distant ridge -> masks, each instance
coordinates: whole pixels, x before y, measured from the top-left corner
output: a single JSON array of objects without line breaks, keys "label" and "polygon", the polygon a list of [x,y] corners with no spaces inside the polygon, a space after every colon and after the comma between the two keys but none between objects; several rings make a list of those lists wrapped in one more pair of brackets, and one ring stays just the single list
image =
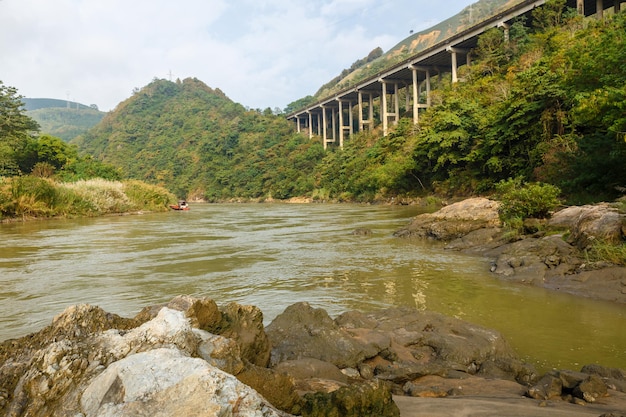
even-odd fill
[{"label": "distant ridge", "polygon": [[61,108],[84,109],[89,109],[94,107],[85,105],[77,102],[65,100],[56,99],[48,98],[23,98],[24,107],[26,111],[38,110],[45,108]]},{"label": "distant ridge", "polygon": [[54,136],[62,139],[67,142],[86,132],[100,122],[106,113],[100,111],[94,107],[71,101],[47,98],[23,98],[24,107],[26,111],[26,115],[37,121],[40,126],[40,133]]}]

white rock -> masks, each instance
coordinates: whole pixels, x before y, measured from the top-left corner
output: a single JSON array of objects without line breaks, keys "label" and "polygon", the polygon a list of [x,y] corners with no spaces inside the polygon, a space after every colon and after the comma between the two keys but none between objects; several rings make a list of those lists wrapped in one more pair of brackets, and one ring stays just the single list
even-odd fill
[{"label": "white rock", "polygon": [[92,381],[82,395],[81,406],[87,417],[165,416],[212,416],[269,417],[286,415],[271,407],[256,391],[240,382],[234,377],[213,367],[202,359],[188,357],[177,349],[162,348],[131,355],[112,364],[101,374]]}]

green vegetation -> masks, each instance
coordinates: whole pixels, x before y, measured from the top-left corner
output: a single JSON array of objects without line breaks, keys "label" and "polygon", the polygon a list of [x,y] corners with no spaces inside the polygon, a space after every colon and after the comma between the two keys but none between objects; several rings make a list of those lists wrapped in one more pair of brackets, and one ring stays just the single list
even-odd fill
[{"label": "green vegetation", "polygon": [[262,199],[271,197],[279,199],[308,194],[313,190],[315,181],[313,174],[315,166],[324,156],[322,145],[294,132],[293,125],[282,117],[266,112],[249,111],[229,99],[218,89],[212,89],[196,79],[190,78],[182,81],[155,80],[120,105],[97,126],[85,135],[72,142],[84,152],[91,154],[105,162],[122,168],[127,177],[161,185],[173,191],[176,195],[190,199],[197,197],[213,201],[234,198]]},{"label": "green vegetation", "polygon": [[167,204],[175,201],[175,197],[163,188],[134,181],[126,181],[122,182],[97,179],[72,183],[57,183],[50,179],[31,176],[22,176],[10,178],[0,178],[0,219],[13,218],[33,218],[67,216],[92,216],[116,213],[122,213],[141,210],[160,211],[168,210]]},{"label": "green vegetation", "polygon": [[557,208],[560,203],[558,198],[561,192],[559,188],[550,184],[530,183],[523,183],[521,178],[517,178],[499,182],[496,186],[497,197],[501,204],[499,211],[499,215],[505,227],[515,234],[521,234],[523,231],[524,220],[530,218],[547,218],[553,210]]},{"label": "green vegetation", "polygon": [[89,107],[73,108],[68,108],[50,107],[27,111],[26,115],[32,118],[39,124],[41,132],[53,136],[61,138],[63,141],[68,142],[78,136],[86,132],[101,121],[105,113]]},{"label": "green vegetation", "polygon": [[626,266],[626,243],[618,244],[607,242],[597,241],[592,244],[590,248],[586,250],[587,259],[591,262],[608,262],[615,265],[622,266]]}]

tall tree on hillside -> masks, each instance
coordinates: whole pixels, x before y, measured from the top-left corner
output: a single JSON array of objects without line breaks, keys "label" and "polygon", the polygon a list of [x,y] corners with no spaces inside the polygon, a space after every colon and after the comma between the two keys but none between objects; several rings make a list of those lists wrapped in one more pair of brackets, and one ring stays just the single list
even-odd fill
[{"label": "tall tree on hillside", "polygon": [[15,88],[7,86],[0,80],[0,176],[15,175],[20,173],[19,166],[17,161],[20,155],[34,139],[33,134],[37,132],[39,128],[38,124],[32,119],[24,114],[23,105],[22,101]]}]

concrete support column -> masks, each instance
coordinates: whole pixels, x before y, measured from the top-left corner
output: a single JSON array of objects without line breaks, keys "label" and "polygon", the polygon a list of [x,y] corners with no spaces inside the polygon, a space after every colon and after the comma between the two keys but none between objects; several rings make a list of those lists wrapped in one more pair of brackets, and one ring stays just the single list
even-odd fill
[{"label": "concrete support column", "polygon": [[362,92],[358,90],[358,128],[359,132],[363,131],[363,99]]},{"label": "concrete support column", "polygon": [[584,2],[584,0],[577,0],[577,8],[578,14],[582,15],[583,16],[585,15]]},{"label": "concrete support column", "polygon": [[370,126],[369,128],[371,131],[374,127],[374,117],[373,100],[373,96],[371,92],[369,94],[368,114],[368,118]]},{"label": "concrete support column", "polygon": [[620,0],[615,0],[614,3],[614,13],[619,13],[621,9],[621,3],[624,1]]},{"label": "concrete support column", "polygon": [[321,131],[322,127],[321,116],[318,112],[317,117],[317,135],[320,136],[321,136],[322,132]]},{"label": "concrete support column", "polygon": [[458,82],[458,76],[457,72],[458,68],[457,59],[457,51],[452,48],[448,48],[448,51],[451,55],[451,63],[452,79],[452,83],[454,83]]},{"label": "concrete support column", "polygon": [[394,84],[394,125],[397,125],[399,120],[399,95],[398,84],[396,81]]},{"label": "concrete support column", "polygon": [[418,82],[418,78],[417,69],[411,66],[412,76],[412,80],[413,102],[413,123],[418,125],[419,119],[419,109],[418,107],[419,103]]},{"label": "concrete support column", "polygon": [[323,136],[322,134],[323,146],[324,150],[328,149],[327,148],[327,120],[326,107],[323,105],[321,105],[322,113],[322,124]]},{"label": "concrete support column", "polygon": [[295,117],[296,127],[297,133],[300,133],[300,121],[299,116],[297,116]]},{"label": "concrete support column", "polygon": [[313,121],[311,112],[310,111],[306,113],[308,113],[309,127],[309,139],[312,139],[313,135]]},{"label": "concrete support column", "polygon": [[339,140],[340,148],[343,148],[344,134],[344,124],[342,100],[337,99],[338,105],[338,112],[339,132]]},{"label": "concrete support column", "polygon": [[409,111],[410,103],[411,89],[410,91],[408,83],[404,83],[405,97],[405,112],[407,112]]},{"label": "concrete support column", "polygon": [[333,132],[331,142],[334,143],[337,141],[337,112],[332,108],[330,109],[331,115],[331,128]]},{"label": "concrete support column", "polygon": [[510,37],[510,26],[509,24],[505,22],[502,22],[498,24],[498,28],[499,27],[503,28],[504,35],[504,39],[505,43],[509,43]]},{"label": "concrete support column", "polygon": [[348,102],[349,118],[349,135],[352,136],[354,132],[353,125],[354,125],[353,112],[353,105],[351,101]]},{"label": "concrete support column", "polygon": [[431,79],[430,70],[426,69],[426,77],[425,81],[426,85],[426,92],[427,98],[426,103],[427,107],[431,107]]},{"label": "concrete support column", "polygon": [[383,136],[387,136],[388,132],[387,99],[387,85],[386,81],[381,79],[382,86],[381,105],[381,116],[383,128]]},{"label": "concrete support column", "polygon": [[604,3],[603,0],[596,0],[596,17],[600,20],[604,19],[603,18]]}]

